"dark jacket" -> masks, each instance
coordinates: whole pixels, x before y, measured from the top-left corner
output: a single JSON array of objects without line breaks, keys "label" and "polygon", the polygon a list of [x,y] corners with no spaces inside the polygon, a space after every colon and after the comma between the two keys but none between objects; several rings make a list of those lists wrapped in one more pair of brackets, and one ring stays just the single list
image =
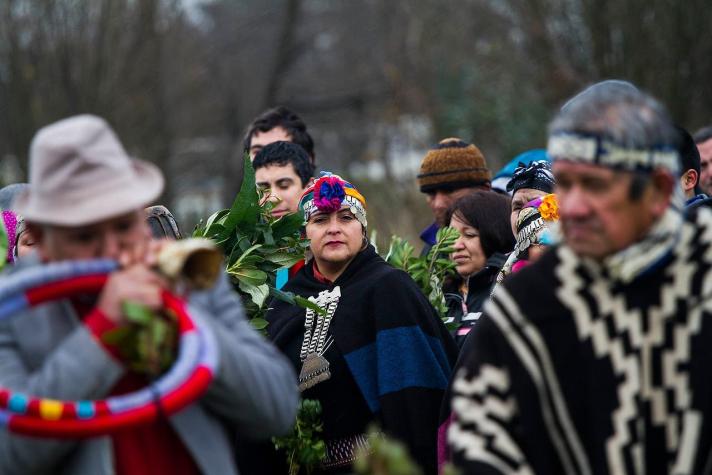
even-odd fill
[{"label": "dark jacket", "polygon": [[437,241],[437,233],[440,228],[436,222],[432,223],[420,233],[420,239],[423,241],[424,245],[421,251],[420,256],[426,256]]},{"label": "dark jacket", "polygon": [[[430,303],[407,274],[390,266],[369,246],[352,261],[344,272],[333,284],[320,282],[313,276],[313,265],[306,265],[283,289],[307,297],[340,286],[341,296],[328,331],[335,341],[325,356],[333,365],[331,379],[304,391],[303,397],[320,400],[323,408],[324,434],[325,439],[342,437],[347,429],[361,431],[372,421],[377,421],[384,431],[401,439],[428,474],[435,473],[436,448],[436,431],[438,424],[438,409],[449,380],[450,370],[457,354],[457,349]],[[298,371],[301,366],[298,351],[304,337],[305,313],[303,309],[275,300],[267,316],[269,335],[276,345],[285,352]]]},{"label": "dark jacket", "polygon": [[459,347],[461,348],[468,333],[480,317],[482,307],[489,296],[494,285],[498,274],[507,259],[507,254],[495,253],[488,258],[484,268],[475,274],[469,277],[467,298],[463,309],[463,297],[460,292],[461,278],[453,279],[452,283],[446,284],[444,289],[446,301],[449,308],[447,321],[448,327],[455,327],[451,332]]}]

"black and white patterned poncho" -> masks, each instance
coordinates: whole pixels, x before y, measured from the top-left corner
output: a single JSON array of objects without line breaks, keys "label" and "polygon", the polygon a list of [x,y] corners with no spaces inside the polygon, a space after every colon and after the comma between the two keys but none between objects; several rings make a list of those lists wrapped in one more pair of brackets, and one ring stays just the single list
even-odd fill
[{"label": "black and white patterned poncho", "polygon": [[[471,338],[475,339],[453,384],[453,421],[448,436],[455,463],[466,474],[712,474],[712,213],[702,209],[698,214],[680,221],[669,243],[667,255],[656,265],[630,279],[617,279],[609,267],[580,259],[568,248],[559,245],[543,256],[541,260],[505,281],[496,291]],[[644,248],[640,256],[651,254]]]}]

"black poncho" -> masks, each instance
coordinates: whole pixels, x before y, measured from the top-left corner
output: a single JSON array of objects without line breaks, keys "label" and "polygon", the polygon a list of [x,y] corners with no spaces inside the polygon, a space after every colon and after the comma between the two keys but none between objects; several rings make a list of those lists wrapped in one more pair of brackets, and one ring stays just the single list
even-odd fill
[{"label": "black poncho", "polygon": [[712,214],[702,209],[698,215],[680,224],[663,259],[626,282],[612,277],[616,269],[580,259],[567,247],[557,247],[546,253],[541,260],[505,281],[495,292],[473,335],[472,348],[454,379],[452,405],[455,416],[448,435],[455,460],[465,474],[708,474],[712,466]]},{"label": "black poncho", "polygon": [[[326,355],[331,364],[332,378],[303,392],[305,398],[321,399],[324,408],[325,438],[338,437],[354,431],[362,431],[370,421],[377,421],[383,430],[405,442],[412,454],[428,473],[436,473],[436,432],[438,425],[438,411],[457,351],[453,341],[427,299],[407,274],[390,266],[370,246],[357,255],[344,272],[333,284],[319,282],[314,276],[312,265],[306,265],[283,289],[307,297],[337,286],[341,289],[341,297],[329,330],[335,341]],[[275,300],[268,314],[270,339],[290,357],[299,373],[301,366],[297,350],[304,336],[305,310]]]}]

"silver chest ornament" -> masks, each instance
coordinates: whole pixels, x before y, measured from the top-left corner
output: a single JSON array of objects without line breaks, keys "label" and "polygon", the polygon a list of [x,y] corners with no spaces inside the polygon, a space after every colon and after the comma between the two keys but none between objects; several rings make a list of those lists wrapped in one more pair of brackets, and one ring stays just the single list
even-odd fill
[{"label": "silver chest ornament", "polygon": [[329,363],[324,354],[333,342],[333,337],[328,334],[329,327],[341,296],[340,287],[336,286],[332,291],[325,290],[314,296],[307,298],[313,303],[325,310],[325,314],[318,314],[312,309],[306,309],[305,332],[300,354],[302,366],[299,376],[299,390],[303,391],[312,387],[321,382],[328,380],[331,376],[329,369]]}]

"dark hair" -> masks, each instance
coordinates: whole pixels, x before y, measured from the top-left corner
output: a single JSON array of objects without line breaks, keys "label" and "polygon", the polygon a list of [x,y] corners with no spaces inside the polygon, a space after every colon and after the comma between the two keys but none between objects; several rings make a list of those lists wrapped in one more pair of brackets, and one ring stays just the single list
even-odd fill
[{"label": "dark hair", "polygon": [[712,125],[698,130],[693,135],[693,139],[696,144],[701,144],[711,139],[712,139]]},{"label": "dark hair", "polygon": [[279,126],[284,128],[291,138],[291,141],[299,145],[303,148],[314,163],[314,146],[313,139],[307,131],[307,127],[303,120],[295,113],[283,106],[278,106],[264,112],[255,119],[249,127],[244,138],[243,142],[245,153],[250,151],[252,137],[258,132],[266,132]]},{"label": "dark hair", "polygon": [[309,181],[313,177],[314,167],[305,150],[297,144],[283,141],[279,141],[268,144],[257,153],[253,162],[253,166],[255,170],[271,165],[284,166],[291,164],[295,172],[300,178],[303,187],[305,187]]},{"label": "dark hair", "polygon": [[454,215],[464,222],[475,228],[479,231],[481,244],[484,254],[488,258],[495,253],[509,253],[515,245],[515,239],[512,233],[510,221],[511,209],[511,199],[507,196],[489,191],[478,190],[459,199],[448,209],[447,222],[449,222]]},{"label": "dark hair", "polygon": [[678,151],[680,155],[681,171],[684,174],[687,170],[694,169],[699,175],[700,171],[700,155],[694,140],[690,134],[683,127],[675,126],[680,135],[680,142]]}]

